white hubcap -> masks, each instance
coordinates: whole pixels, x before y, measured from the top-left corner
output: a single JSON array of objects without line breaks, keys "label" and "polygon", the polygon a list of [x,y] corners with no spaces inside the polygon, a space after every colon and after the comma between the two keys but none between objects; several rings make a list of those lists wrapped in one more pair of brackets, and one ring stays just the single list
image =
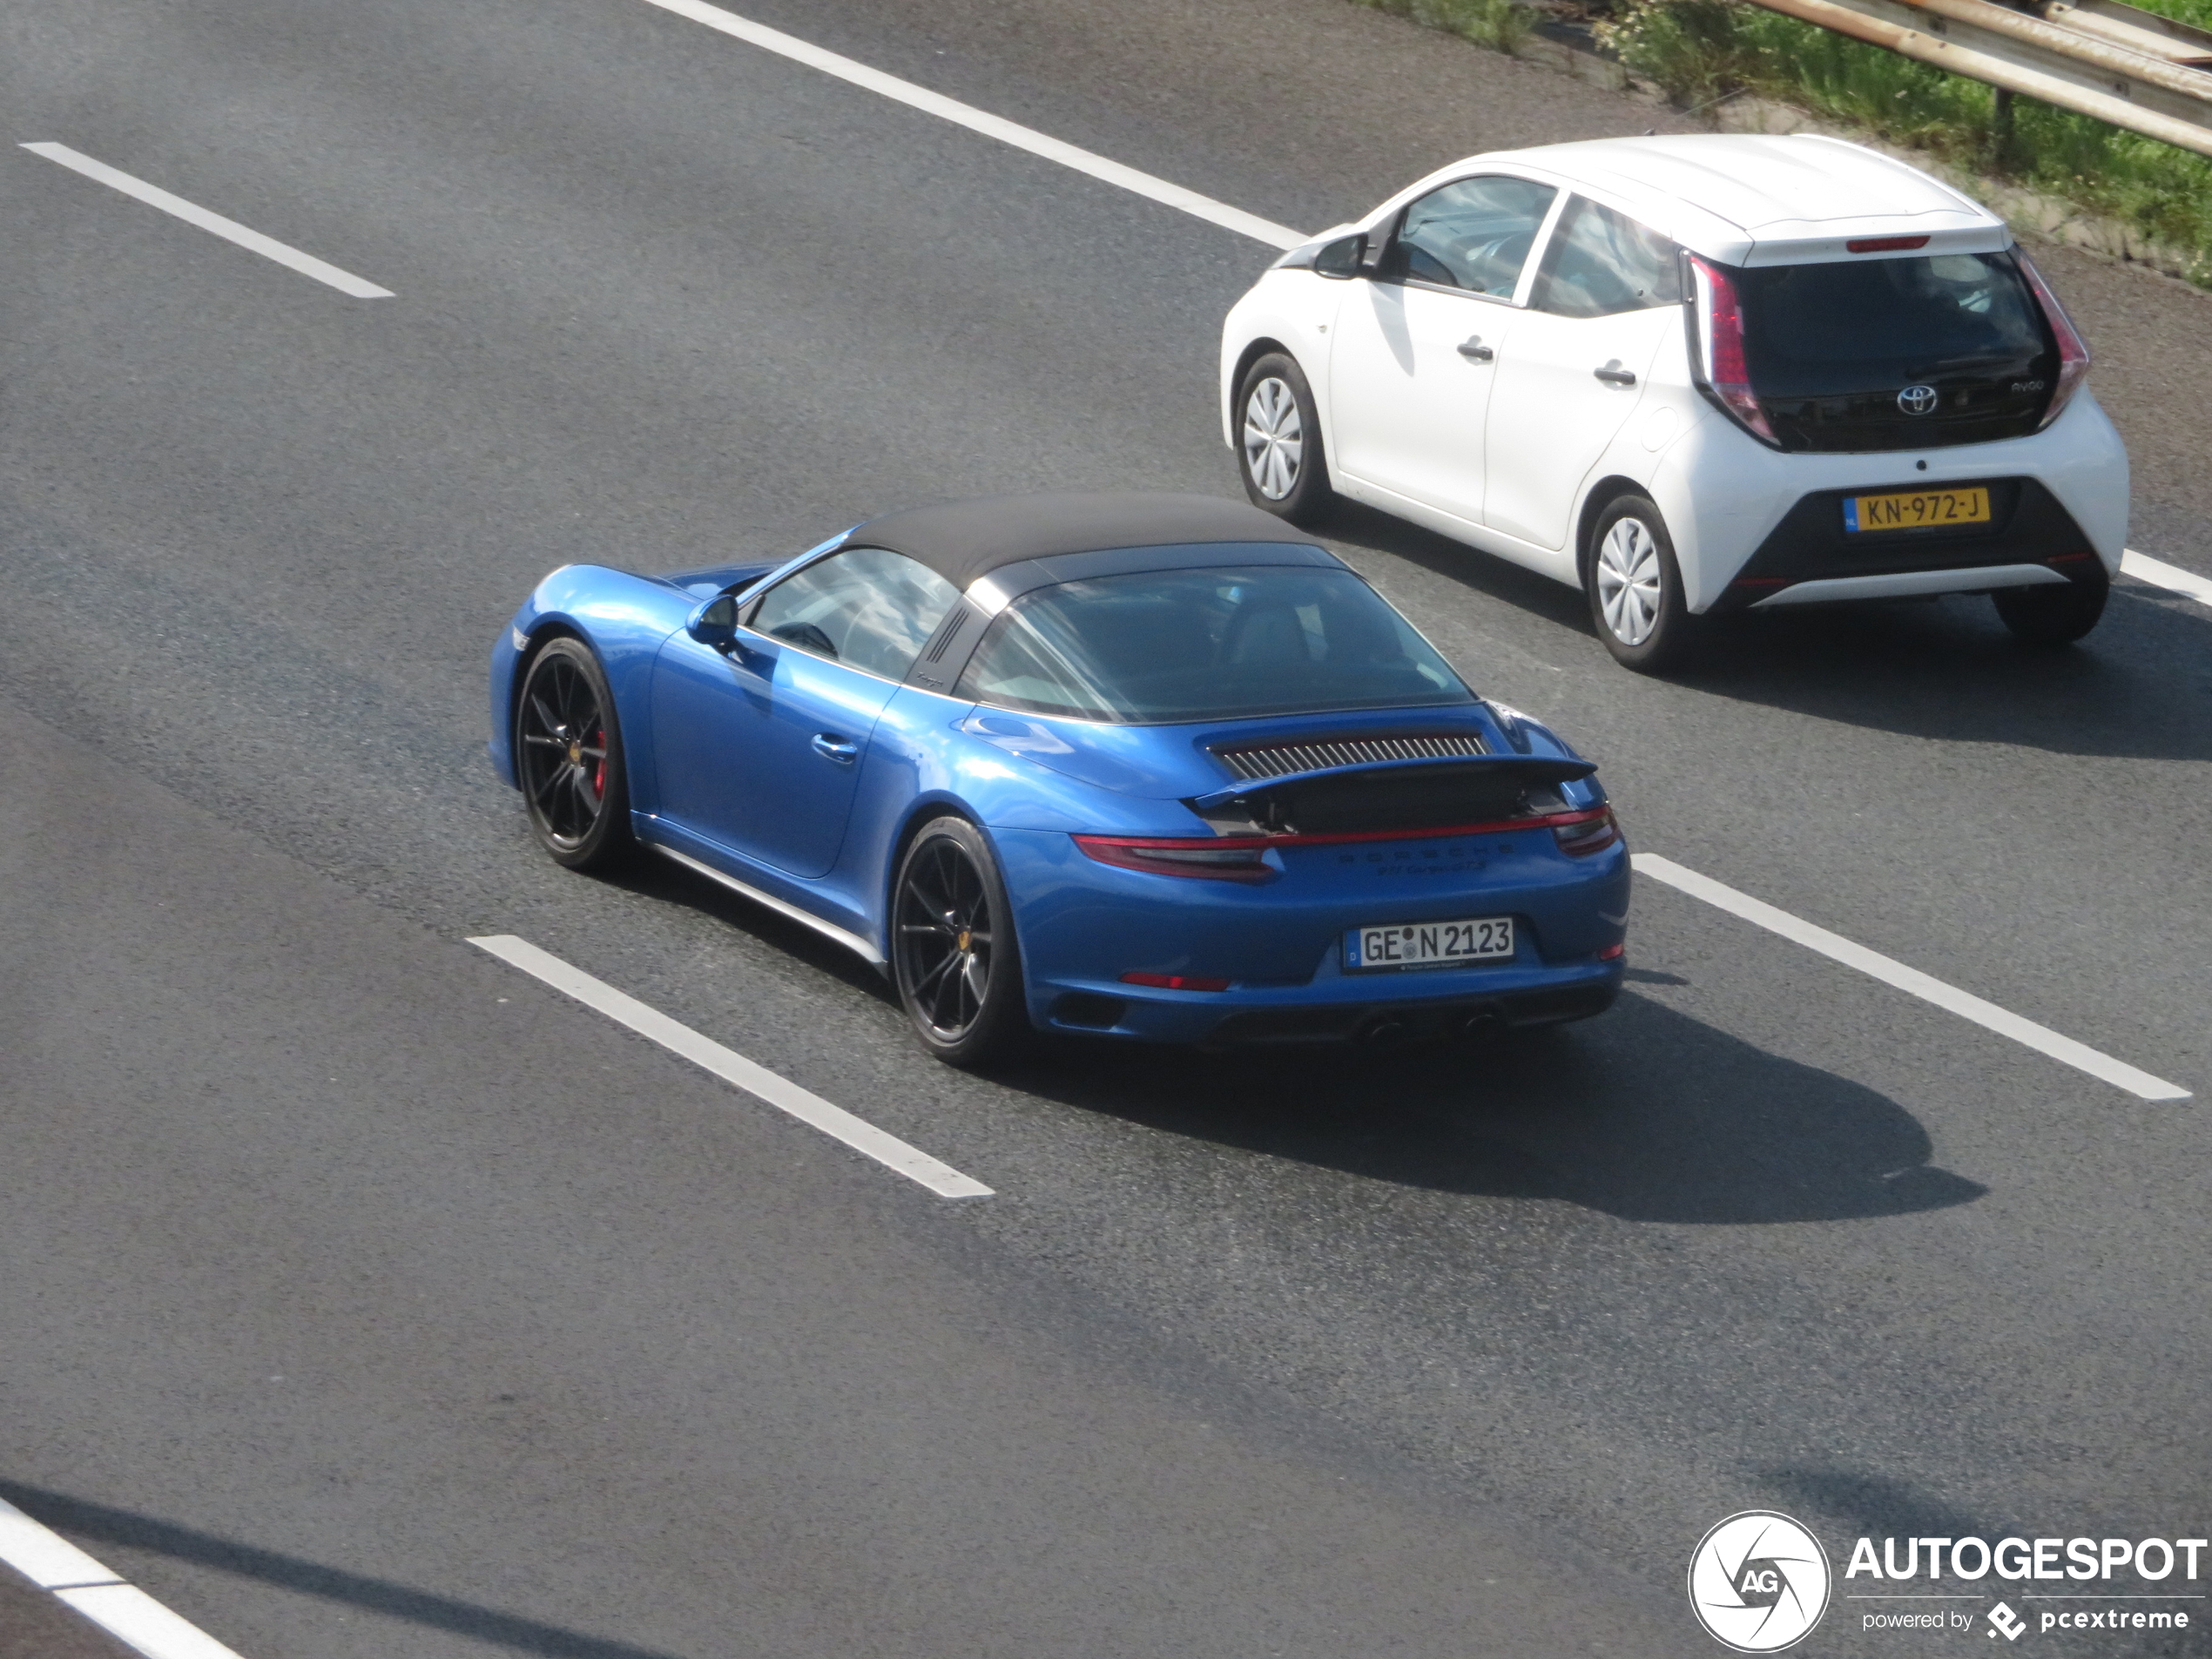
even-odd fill
[{"label": "white hubcap", "polygon": [[1247,400],[1243,432],[1244,462],[1251,478],[1267,499],[1278,502],[1289,495],[1298,483],[1303,455],[1303,428],[1295,395],[1285,380],[1271,376],[1254,387]]},{"label": "white hubcap", "polygon": [[1649,528],[1640,519],[1624,516],[1611,527],[1599,547],[1595,573],[1600,608],[1609,631],[1624,644],[1636,647],[1649,638],[1656,627],[1662,599],[1662,569],[1657,545]]}]

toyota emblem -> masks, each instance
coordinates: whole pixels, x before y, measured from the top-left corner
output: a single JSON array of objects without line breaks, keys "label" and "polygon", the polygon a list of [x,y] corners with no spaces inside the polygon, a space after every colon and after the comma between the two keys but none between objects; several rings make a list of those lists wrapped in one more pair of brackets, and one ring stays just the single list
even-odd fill
[{"label": "toyota emblem", "polygon": [[1932,387],[1924,384],[1906,387],[1898,394],[1897,403],[1901,411],[1911,415],[1925,415],[1932,412],[1938,406],[1939,395]]}]

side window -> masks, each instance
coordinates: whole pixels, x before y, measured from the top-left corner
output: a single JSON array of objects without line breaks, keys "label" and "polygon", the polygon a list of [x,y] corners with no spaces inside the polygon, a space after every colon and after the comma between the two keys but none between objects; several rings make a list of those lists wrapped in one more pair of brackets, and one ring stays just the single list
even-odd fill
[{"label": "side window", "polygon": [[1552,187],[1518,179],[1494,176],[1456,180],[1416,200],[1405,210],[1394,249],[1395,274],[1411,280],[1509,300],[1555,192]]},{"label": "side window", "polygon": [[1596,317],[1679,303],[1683,300],[1676,244],[1623,215],[1582,198],[1575,198],[1561,215],[1539,271],[1530,302],[1534,308],[1571,317]]},{"label": "side window", "polygon": [[747,624],[754,631],[800,649],[893,680],[900,679],[959,596],[950,583],[914,560],[886,550],[846,549],[806,567],[771,589],[756,607]]}]

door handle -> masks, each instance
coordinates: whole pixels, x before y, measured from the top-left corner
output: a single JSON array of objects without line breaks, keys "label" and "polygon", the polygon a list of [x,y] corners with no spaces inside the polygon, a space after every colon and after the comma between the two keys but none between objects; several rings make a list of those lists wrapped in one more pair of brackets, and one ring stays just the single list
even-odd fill
[{"label": "door handle", "polygon": [[1455,347],[1459,354],[1470,361],[1487,363],[1494,360],[1494,353],[1493,348],[1483,344],[1479,335],[1473,335]]},{"label": "door handle", "polygon": [[1636,374],[1620,366],[1618,358],[1592,370],[1595,378],[1608,384],[1623,387],[1633,386],[1637,382]]},{"label": "door handle", "polygon": [[859,745],[830,732],[819,732],[812,738],[812,746],[816,752],[836,763],[848,765],[853,762],[859,752]]}]

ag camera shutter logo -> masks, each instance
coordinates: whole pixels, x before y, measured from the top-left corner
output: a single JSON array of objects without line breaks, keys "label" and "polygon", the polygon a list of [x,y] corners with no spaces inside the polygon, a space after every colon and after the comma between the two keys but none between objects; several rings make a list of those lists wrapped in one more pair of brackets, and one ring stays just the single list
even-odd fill
[{"label": "ag camera shutter logo", "polygon": [[1811,1533],[1796,1521],[1775,1512],[1746,1511],[1723,1520],[1706,1533],[1693,1554],[1689,1573],[1689,1595],[1693,1610],[1706,1631],[1724,1646],[1741,1653],[1768,1654],[1788,1649],[1809,1635],[1824,1613],[1832,1592],[1831,1569],[1824,1551]]}]

